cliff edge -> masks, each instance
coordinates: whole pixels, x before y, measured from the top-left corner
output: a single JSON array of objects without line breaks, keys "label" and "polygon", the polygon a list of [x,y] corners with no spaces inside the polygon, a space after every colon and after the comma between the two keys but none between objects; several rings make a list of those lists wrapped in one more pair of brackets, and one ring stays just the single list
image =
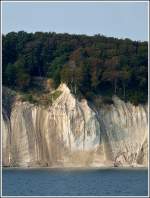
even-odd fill
[{"label": "cliff edge", "polygon": [[57,90],[61,93],[52,103],[51,105],[44,107],[40,105],[32,104],[26,101],[13,100],[13,104],[11,104],[11,109],[8,110],[6,105],[3,106],[2,133],[2,142],[3,166],[18,166],[31,167],[44,166],[75,167],[84,166],[88,167],[113,166],[147,166],[148,150],[148,114],[146,105],[142,105],[134,106],[133,104],[124,102],[114,95],[113,100],[113,104],[109,105],[102,105],[101,107],[94,109],[90,107],[85,99],[80,101],[72,94],[66,84],[61,84]]}]

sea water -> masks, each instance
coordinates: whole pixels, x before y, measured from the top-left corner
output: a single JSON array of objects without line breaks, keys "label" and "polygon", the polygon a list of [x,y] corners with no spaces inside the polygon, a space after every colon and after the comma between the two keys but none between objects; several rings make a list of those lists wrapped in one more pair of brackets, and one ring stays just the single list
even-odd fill
[{"label": "sea water", "polygon": [[148,192],[148,171],[145,169],[121,169],[117,168],[105,169],[72,169],[74,168],[56,169],[48,168],[34,169],[8,168],[4,168],[2,172],[2,195],[5,196],[52,196],[114,196],[147,196]]}]

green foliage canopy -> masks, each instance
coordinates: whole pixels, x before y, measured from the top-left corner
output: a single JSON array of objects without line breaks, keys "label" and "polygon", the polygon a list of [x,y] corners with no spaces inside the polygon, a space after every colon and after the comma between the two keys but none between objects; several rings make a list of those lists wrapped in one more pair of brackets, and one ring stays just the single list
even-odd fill
[{"label": "green foliage canopy", "polygon": [[83,35],[70,35],[66,33],[62,34],[57,34],[53,32],[45,33],[41,32],[31,33],[27,33],[23,31],[18,32],[11,32],[2,36],[2,44],[3,66],[2,70],[3,74],[3,84],[9,87],[22,90],[30,89],[33,83],[34,76],[52,78],[57,88],[61,81],[67,83],[73,93],[80,97],[84,97],[90,100],[98,100],[99,96],[102,96],[110,101],[111,96],[115,94],[126,101],[130,101],[135,104],[147,102],[148,82],[148,43],[146,42],[132,41],[128,39],[119,39],[111,37],[106,37],[102,35],[89,36]]}]

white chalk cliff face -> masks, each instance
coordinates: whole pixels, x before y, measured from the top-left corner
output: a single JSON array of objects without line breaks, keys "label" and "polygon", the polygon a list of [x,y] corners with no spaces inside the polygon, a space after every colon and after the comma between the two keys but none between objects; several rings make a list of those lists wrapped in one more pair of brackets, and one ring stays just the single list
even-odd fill
[{"label": "white chalk cliff face", "polygon": [[2,134],[3,142],[2,146],[3,152],[3,166],[29,166],[33,167],[38,166],[57,166],[66,167],[71,166],[75,167],[80,166],[106,166],[110,165],[123,166],[136,166],[138,165],[147,166],[147,157],[148,146],[147,142],[148,136],[148,129],[147,106],[134,106],[129,103],[125,103],[116,97],[113,98],[115,104],[111,105],[105,105],[99,109],[94,110],[90,108],[86,100],[79,101],[71,94],[69,89],[65,84],[61,84],[58,89],[62,91],[62,94],[54,101],[52,105],[47,108],[45,108],[31,104],[27,102],[14,102],[10,117],[9,118],[4,108],[3,113]]}]

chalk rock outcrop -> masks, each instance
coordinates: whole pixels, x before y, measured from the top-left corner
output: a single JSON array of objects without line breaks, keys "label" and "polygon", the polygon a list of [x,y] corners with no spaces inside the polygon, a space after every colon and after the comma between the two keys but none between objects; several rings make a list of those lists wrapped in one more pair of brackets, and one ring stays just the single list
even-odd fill
[{"label": "chalk rock outcrop", "polygon": [[110,105],[103,105],[101,108],[93,110],[88,104],[86,100],[78,101],[71,93],[69,89],[65,84],[61,84],[58,89],[62,94],[54,101],[52,105],[46,108],[25,102],[21,102],[17,101],[13,104],[10,116],[6,114],[7,110],[3,109],[2,129],[3,145],[2,144],[3,153],[3,165],[6,166],[59,166],[63,167],[72,166],[106,166],[110,165],[121,166],[136,166],[138,165],[147,166],[147,156],[148,144],[147,146],[148,133],[147,106],[135,106],[129,103],[125,103],[116,97],[113,98],[114,104]]}]

